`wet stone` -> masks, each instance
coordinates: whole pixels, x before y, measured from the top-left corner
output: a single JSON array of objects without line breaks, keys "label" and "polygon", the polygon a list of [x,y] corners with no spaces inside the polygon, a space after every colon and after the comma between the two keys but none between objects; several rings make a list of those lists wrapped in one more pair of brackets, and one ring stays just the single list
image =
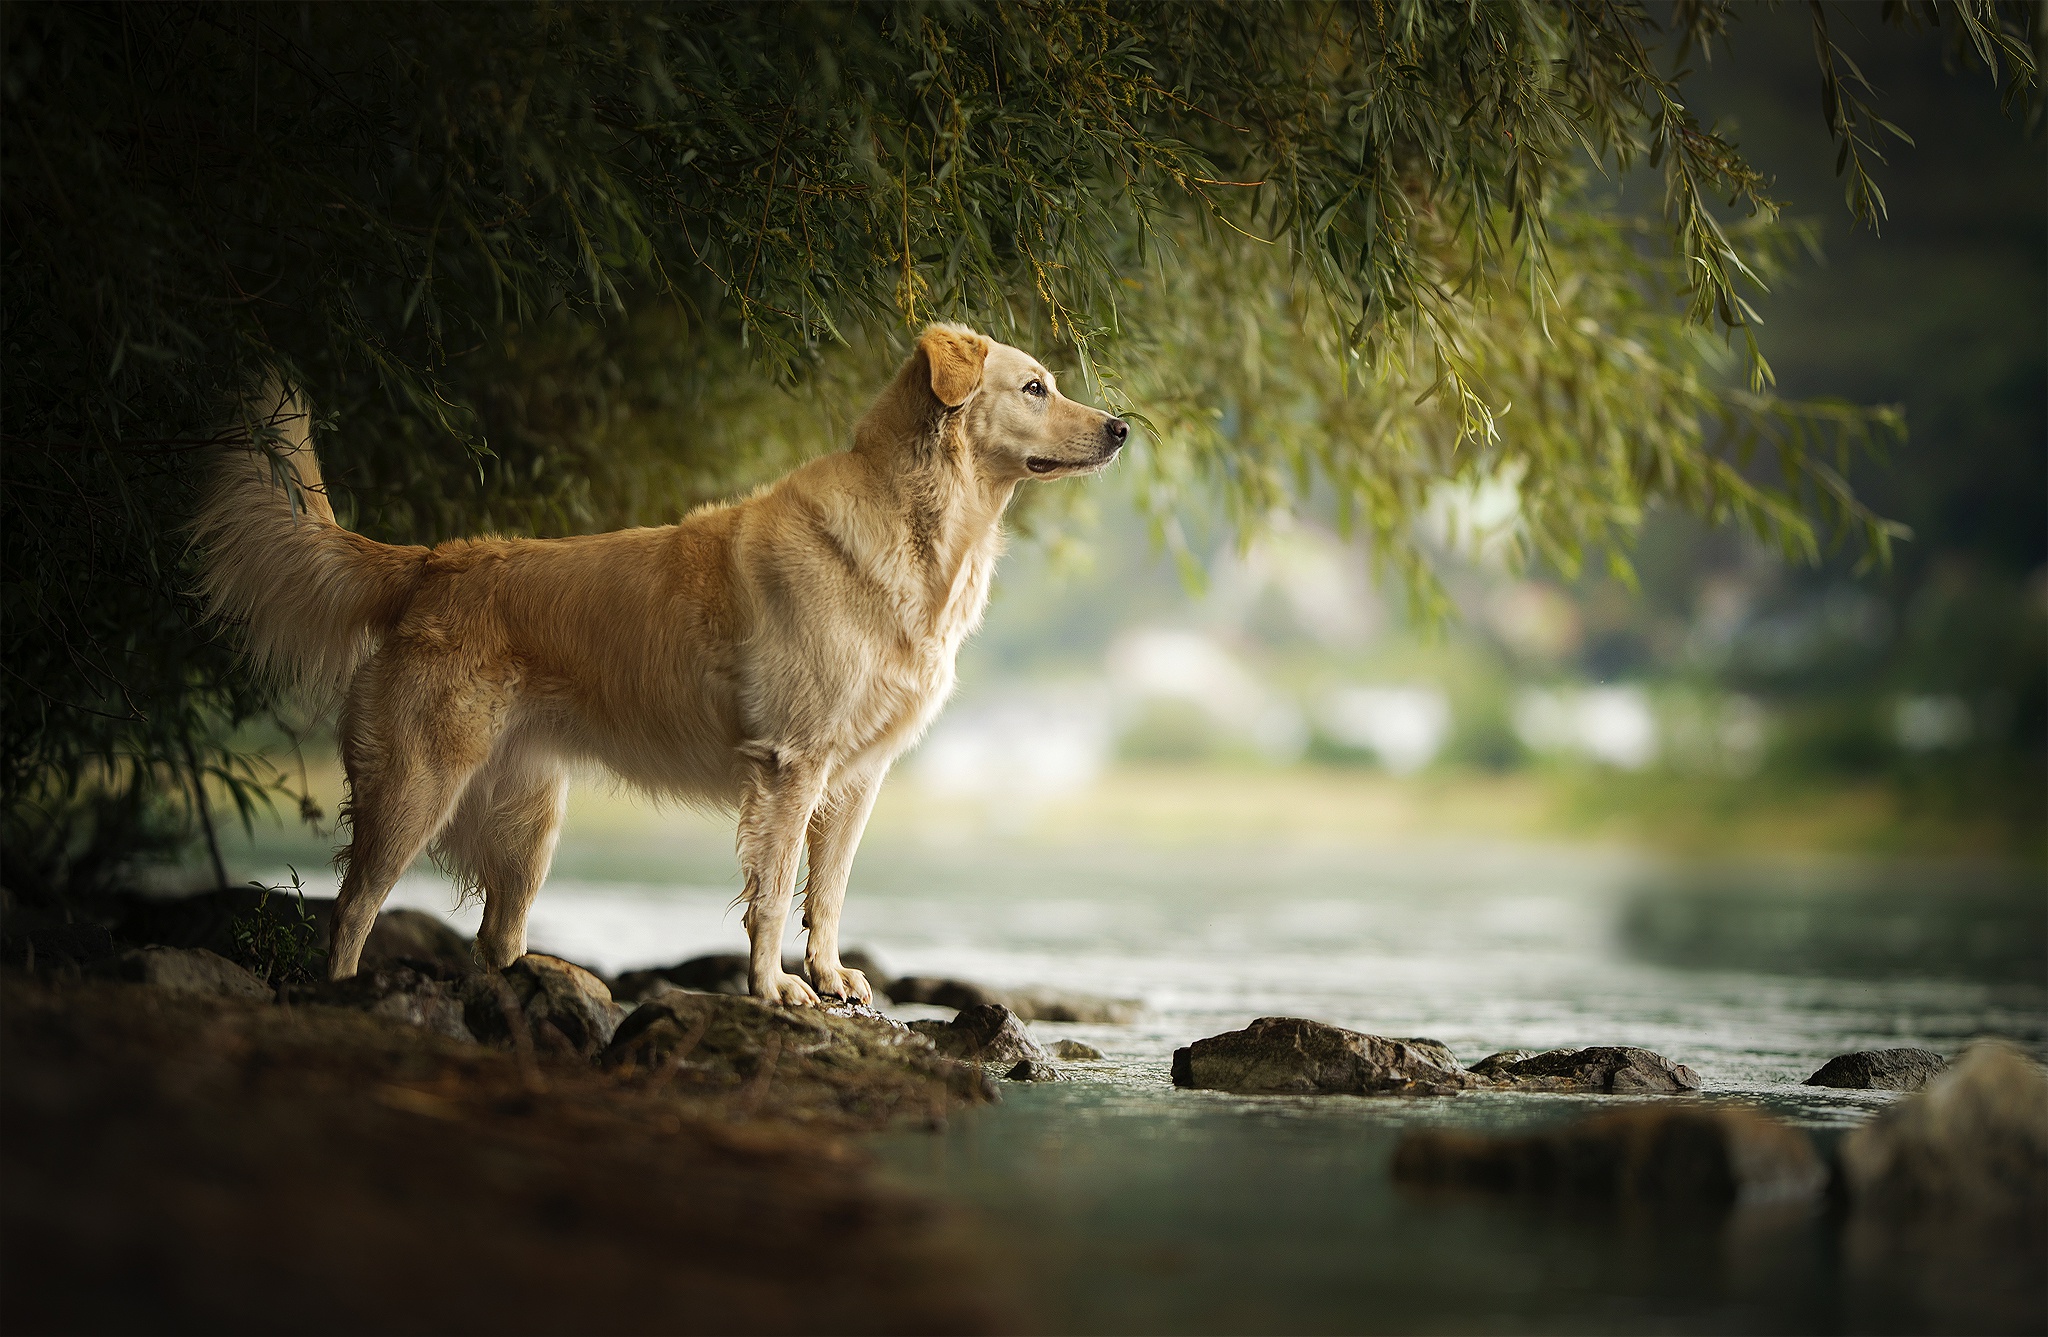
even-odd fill
[{"label": "wet stone", "polygon": [[1175,1085],[1250,1094],[1441,1094],[1483,1087],[1486,1081],[1462,1070],[1446,1046],[1428,1039],[1389,1039],[1300,1018],[1260,1018],[1246,1028],[1197,1041],[1174,1054],[1172,1074]]},{"label": "wet stone", "polygon": [[1807,1198],[1823,1191],[1827,1170],[1807,1137],[1797,1129],[1749,1108],[1682,1106],[1629,1107],[1533,1135],[1504,1137],[1445,1130],[1408,1132],[1397,1147],[1392,1169],[1395,1181],[1414,1186],[1452,1187],[1561,1199],[1698,1203],[1727,1205]]},{"label": "wet stone", "polygon": [[1472,1071],[1486,1077],[1494,1086],[1527,1091],[1630,1095],[1677,1094],[1699,1090],[1702,1082],[1693,1070],[1645,1049],[1622,1046],[1599,1046],[1576,1050],[1549,1051],[1486,1068],[1501,1054],[1484,1061]]},{"label": "wet stone", "polygon": [[116,977],[181,993],[271,1001],[275,994],[271,987],[247,969],[207,949],[148,946],[123,953],[108,964],[106,972]]},{"label": "wet stone", "polygon": [[460,986],[464,1020],[471,1033],[483,1043],[519,1045],[514,1027],[522,1027],[538,1052],[594,1058],[610,1043],[625,1014],[601,979],[583,968],[555,957],[529,953],[499,973],[468,977]]},{"label": "wet stone", "polygon": [[712,1088],[745,1088],[749,1083],[772,1084],[820,1088],[844,1107],[910,1105],[948,1095],[973,1101],[994,1100],[996,1091],[979,1067],[946,1058],[906,1025],[852,1004],[819,1009],[783,1007],[749,997],[677,991],[644,1002],[623,1021],[599,1060],[602,1066]]},{"label": "wet stone", "polygon": [[940,1054],[1006,1073],[1025,1060],[1051,1065],[1051,1057],[1006,1006],[987,1003],[964,1008],[952,1022],[922,1021],[910,1024],[913,1031],[929,1040]]},{"label": "wet stone", "polygon": [[1200,1040],[1174,1054],[1172,1074],[1175,1085],[1243,1093],[1298,1094],[1441,1095],[1480,1089],[1632,1095],[1675,1094],[1700,1089],[1698,1074],[1647,1050],[1616,1045],[1544,1052],[1507,1051],[1489,1056],[1468,1072],[1439,1041],[1380,1037],[1300,1018],[1261,1018],[1244,1029]]},{"label": "wet stone", "polygon": [[1847,1089],[1909,1091],[1919,1090],[1947,1067],[1947,1062],[1939,1053],[1919,1048],[1893,1048],[1881,1050],[1852,1052],[1832,1058],[1804,1082],[1808,1086]]},{"label": "wet stone", "polygon": [[1052,1055],[1058,1059],[1071,1062],[1098,1062],[1104,1059],[1102,1052],[1093,1046],[1071,1038],[1059,1040],[1050,1047]]}]

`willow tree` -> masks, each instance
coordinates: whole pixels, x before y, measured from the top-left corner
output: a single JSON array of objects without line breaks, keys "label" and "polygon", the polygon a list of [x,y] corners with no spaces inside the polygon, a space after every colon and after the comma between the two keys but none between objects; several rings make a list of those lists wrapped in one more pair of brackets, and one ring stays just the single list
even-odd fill
[{"label": "willow tree", "polygon": [[[197,615],[182,534],[197,464],[221,442],[249,433],[235,405],[266,374],[306,387],[346,519],[383,539],[434,540],[483,528],[556,532],[662,519],[838,444],[860,398],[926,320],[962,319],[1075,367],[1093,393],[1146,428],[1134,462],[1161,523],[1198,495],[1249,527],[1315,493],[1428,596],[1410,525],[1436,488],[1489,480],[1519,489],[1518,553],[1572,569],[1589,548],[1619,554],[1646,507],[1666,503],[1750,527],[1800,556],[1846,534],[1881,556],[1894,531],[1850,490],[1852,466],[1896,422],[1886,411],[1776,397],[1750,302],[1799,242],[1738,147],[1687,109],[1685,62],[1740,51],[1739,5],[1683,0],[1659,14],[1625,0],[1385,0],[1303,4],[1046,3],[443,6],[13,5],[4,14],[4,475],[5,653],[0,781],[13,886],[122,854],[149,812],[181,831],[204,814],[202,775],[248,811],[284,779],[246,744],[252,722],[288,719]],[[1886,4],[2031,111],[2042,10],[1993,0]],[[1883,121],[1825,6],[1812,7],[1817,75],[1850,210],[1880,223]],[[1606,183],[1645,171],[1662,181],[1661,208],[1626,212]]]}]

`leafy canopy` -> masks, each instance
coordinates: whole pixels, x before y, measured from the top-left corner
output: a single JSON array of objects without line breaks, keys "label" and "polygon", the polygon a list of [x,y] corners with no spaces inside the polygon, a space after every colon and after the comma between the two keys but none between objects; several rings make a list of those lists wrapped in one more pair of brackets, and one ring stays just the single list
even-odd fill
[{"label": "leafy canopy", "polygon": [[[11,819],[65,823],[82,793],[182,795],[203,806],[202,774],[248,809],[279,778],[247,747],[249,723],[286,719],[196,615],[181,534],[197,467],[218,441],[246,434],[238,397],[267,372],[304,385],[324,420],[321,453],[359,528],[386,539],[442,539],[483,527],[558,532],[666,518],[838,444],[862,397],[925,320],[957,318],[1076,366],[1097,395],[1147,428],[1135,462],[1162,533],[1192,495],[1217,495],[1246,529],[1278,507],[1329,504],[1425,595],[1433,588],[1409,527],[1444,486],[1510,485],[1520,493],[1517,550],[1572,570],[1590,547],[1618,553],[1648,505],[1667,503],[1746,524],[1801,556],[1854,532],[1880,557],[1896,529],[1860,505],[1846,480],[1893,413],[1776,397],[1749,301],[1801,244],[1737,147],[1686,108],[1684,63],[1727,41],[1741,14],[1731,0],[1679,0],[1662,21],[1628,0],[1046,3],[8,6],[4,12],[4,557],[7,636],[0,791]],[[2040,25],[2027,5],[1949,0],[1884,6],[1885,20],[1927,27],[2031,110]],[[1813,7],[1818,73],[1850,210],[1874,227],[1885,210],[1872,168],[1890,134],[1839,35],[1844,13]],[[1657,208],[1632,213],[1612,183],[1645,170],[1662,182]]]}]

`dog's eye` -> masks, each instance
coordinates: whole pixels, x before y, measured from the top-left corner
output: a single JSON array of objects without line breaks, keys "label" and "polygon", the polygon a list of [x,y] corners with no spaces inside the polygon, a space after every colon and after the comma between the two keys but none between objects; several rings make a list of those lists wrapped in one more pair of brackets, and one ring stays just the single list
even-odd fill
[{"label": "dog's eye", "polygon": [[1042,398],[1048,393],[1042,381],[1034,380],[1023,386],[1023,392],[1029,395]]}]

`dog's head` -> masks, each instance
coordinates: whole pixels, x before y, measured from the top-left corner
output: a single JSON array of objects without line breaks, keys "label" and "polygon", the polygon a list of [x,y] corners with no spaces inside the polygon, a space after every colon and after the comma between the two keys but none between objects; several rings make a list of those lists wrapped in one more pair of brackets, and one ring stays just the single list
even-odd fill
[{"label": "dog's head", "polygon": [[1053,375],[1030,354],[957,325],[941,324],[929,327],[901,373],[891,395],[914,397],[925,411],[951,421],[973,452],[982,473],[1001,479],[1055,478],[1093,472],[1107,465],[1124,445],[1130,429],[1122,419],[1062,396]]}]

